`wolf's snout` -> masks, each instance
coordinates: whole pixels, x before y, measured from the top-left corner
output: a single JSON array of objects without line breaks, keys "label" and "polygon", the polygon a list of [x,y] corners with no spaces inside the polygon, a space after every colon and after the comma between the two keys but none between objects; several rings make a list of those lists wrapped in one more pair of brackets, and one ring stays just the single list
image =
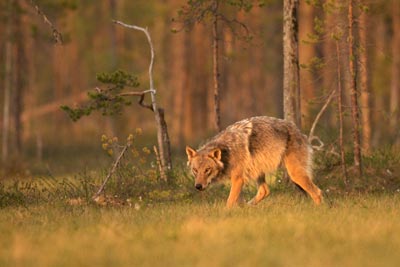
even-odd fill
[{"label": "wolf's snout", "polygon": [[197,190],[202,190],[203,188],[202,184],[196,184],[195,187]]}]

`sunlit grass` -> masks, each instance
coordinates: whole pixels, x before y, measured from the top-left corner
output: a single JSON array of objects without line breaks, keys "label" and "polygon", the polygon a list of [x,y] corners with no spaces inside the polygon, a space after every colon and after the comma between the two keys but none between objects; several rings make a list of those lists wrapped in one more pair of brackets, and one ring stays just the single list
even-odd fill
[{"label": "sunlit grass", "polygon": [[203,201],[199,199],[191,203],[146,204],[138,201],[139,206],[99,207],[93,205],[71,206],[61,203],[52,203],[22,207],[7,207],[0,210],[0,266],[396,266],[400,260],[400,195],[372,196],[374,195],[332,198],[333,205],[315,207],[309,198],[276,192],[257,207],[244,207],[227,210],[224,206],[224,200],[219,198],[214,201]]}]

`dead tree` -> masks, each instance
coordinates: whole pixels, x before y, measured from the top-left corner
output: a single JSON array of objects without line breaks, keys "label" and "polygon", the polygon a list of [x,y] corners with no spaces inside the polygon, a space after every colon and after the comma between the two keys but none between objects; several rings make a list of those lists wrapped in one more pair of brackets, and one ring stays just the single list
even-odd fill
[{"label": "dead tree", "polygon": [[[166,122],[164,116],[164,110],[157,105],[156,98],[156,89],[154,88],[153,71],[154,59],[155,55],[151,37],[147,29],[133,25],[129,25],[119,21],[113,21],[118,25],[143,32],[146,36],[150,47],[150,63],[148,72],[149,76],[149,89],[144,91],[134,91],[122,92],[125,87],[138,87],[137,78],[123,71],[119,70],[112,73],[102,73],[97,75],[97,79],[101,82],[109,85],[107,88],[103,89],[97,87],[95,91],[87,92],[91,101],[80,107],[76,108],[72,108],[68,106],[60,106],[70,117],[75,122],[83,116],[90,115],[92,111],[97,110],[102,111],[103,115],[109,115],[120,114],[124,106],[132,104],[125,98],[133,96],[139,97],[138,105],[151,110],[155,115],[157,133],[158,153],[156,153],[157,158],[157,162],[160,162],[160,175],[163,180],[167,181],[167,174],[172,168],[169,136]],[[145,94],[150,94],[151,98],[151,104],[144,103]]]},{"label": "dead tree", "polygon": [[170,154],[170,145],[169,138],[167,130],[167,125],[164,118],[164,110],[157,108],[156,95],[156,89],[154,88],[153,73],[153,69],[155,54],[153,45],[152,40],[147,28],[140,27],[133,25],[126,24],[122,22],[118,21],[113,22],[124,27],[136,30],[143,32],[146,36],[150,47],[150,55],[151,55],[149,68],[148,72],[149,76],[149,91],[151,98],[151,110],[154,112],[157,130],[157,138],[161,168],[161,178],[166,181],[167,179],[167,173],[172,167],[171,159]]}]

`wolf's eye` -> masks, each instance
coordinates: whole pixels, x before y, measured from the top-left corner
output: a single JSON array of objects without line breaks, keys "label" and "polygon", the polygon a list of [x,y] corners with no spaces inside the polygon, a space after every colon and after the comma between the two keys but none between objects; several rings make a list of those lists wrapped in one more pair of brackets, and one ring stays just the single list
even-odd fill
[{"label": "wolf's eye", "polygon": [[206,168],[205,170],[205,174],[210,174],[211,170],[211,168]]},{"label": "wolf's eye", "polygon": [[197,169],[195,168],[193,168],[192,171],[195,176],[197,173]]}]

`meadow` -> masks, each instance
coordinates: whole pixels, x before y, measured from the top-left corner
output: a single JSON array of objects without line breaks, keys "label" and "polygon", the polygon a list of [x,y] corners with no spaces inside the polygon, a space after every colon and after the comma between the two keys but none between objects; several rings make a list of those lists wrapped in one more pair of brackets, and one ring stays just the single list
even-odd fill
[{"label": "meadow", "polygon": [[[317,154],[315,165],[315,182],[324,190],[325,200],[323,206],[315,206],[309,197],[282,181],[282,172],[266,179],[271,186],[271,195],[257,206],[244,205],[231,209],[224,208],[230,184],[218,184],[201,193],[194,189],[192,177],[187,173],[183,163],[177,163],[171,181],[167,183],[160,181],[155,167],[151,164],[147,154],[125,161],[110,180],[101,199],[94,202],[92,197],[106,175],[107,170],[86,171],[70,175],[54,175],[50,173],[30,177],[0,180],[0,266],[187,266],[305,266],[309,267],[350,266],[398,266],[400,259],[400,216],[399,155],[396,151],[382,150],[364,159],[364,178],[356,179],[349,168],[350,182],[344,184],[336,158]],[[250,199],[257,189],[252,184],[245,186],[244,199]]]},{"label": "meadow", "polygon": [[245,206],[227,210],[224,206],[224,198],[197,197],[192,201],[175,201],[163,203],[148,203],[139,200],[132,205],[110,206],[101,206],[92,204],[70,205],[61,202],[36,204],[26,206],[8,207],[0,209],[0,266],[397,266],[400,261],[400,193],[389,195],[358,195],[330,198],[330,204],[326,203],[320,207],[314,206],[310,199],[295,193],[291,194],[276,192],[258,206]]}]

